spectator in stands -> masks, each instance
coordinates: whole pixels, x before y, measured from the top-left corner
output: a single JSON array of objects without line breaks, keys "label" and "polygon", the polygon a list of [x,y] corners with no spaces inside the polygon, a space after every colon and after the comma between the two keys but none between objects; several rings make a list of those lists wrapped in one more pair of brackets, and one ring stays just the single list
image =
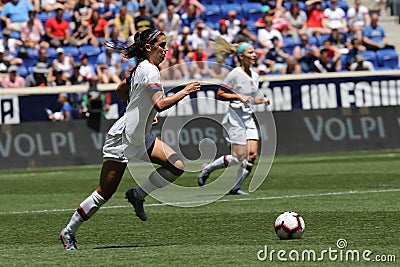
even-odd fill
[{"label": "spectator in stands", "polygon": [[219,29],[217,30],[212,30],[210,31],[211,37],[211,39],[215,40],[216,37],[219,36],[223,38],[228,42],[230,43],[233,41],[234,35],[233,36],[232,32],[228,32],[228,21],[224,19],[221,19],[219,22]]},{"label": "spectator in stands", "polygon": [[351,66],[351,65],[356,62],[356,56],[361,53],[359,52],[366,51],[366,47],[361,44],[361,40],[356,38],[353,38],[351,41],[350,45],[348,45],[349,52],[348,52],[346,60],[347,60],[346,65],[346,67],[349,71]]},{"label": "spectator in stands", "polygon": [[348,30],[346,18],[346,14],[342,8],[338,7],[338,0],[331,0],[331,6],[326,9],[325,9],[324,13],[327,19],[328,27],[331,29],[338,29],[340,33],[344,33],[348,32]]},{"label": "spectator in stands", "polygon": [[55,0],[40,0],[40,3],[41,11],[48,12],[52,12],[58,9],[64,9],[65,7],[63,3]]},{"label": "spectator in stands", "polygon": [[94,36],[91,25],[89,25],[89,22],[85,20],[80,20],[82,21],[77,22],[77,27],[71,36],[71,43],[75,44],[77,46],[87,45],[89,44],[95,46],[99,45],[97,38]]},{"label": "spectator in stands", "polygon": [[314,71],[317,72],[321,73],[332,72],[336,72],[340,71],[342,66],[340,58],[341,54],[339,52],[335,52],[333,57],[331,59],[329,53],[330,53],[329,49],[325,48],[322,48],[320,52],[320,57],[316,60],[314,62]]},{"label": "spectator in stands", "polygon": [[237,17],[237,13],[234,9],[228,11],[228,19],[226,20],[226,24],[228,28],[228,32],[232,35],[232,39],[240,30],[240,21]]},{"label": "spectator in stands", "polygon": [[273,15],[272,11],[268,5],[263,5],[261,9],[263,16],[257,19],[257,20],[254,24],[255,27],[259,29],[262,28],[264,28],[265,24],[265,18],[268,17],[273,17]]},{"label": "spectator in stands", "polygon": [[103,0],[100,4],[97,10],[99,13],[100,17],[108,21],[115,18],[115,14],[117,13],[117,7],[113,2],[112,0]]},{"label": "spectator in stands", "polygon": [[222,64],[218,62],[213,62],[212,64],[211,62],[211,67],[209,69],[209,76],[212,78],[221,79],[221,80],[225,79],[228,74],[230,71],[222,62]]},{"label": "spectator in stands", "polygon": [[121,6],[125,6],[127,10],[127,14],[128,14],[133,18],[135,17],[135,13],[139,10],[139,4],[137,0],[120,0],[122,1],[118,1],[117,9],[118,7],[118,10]]},{"label": "spectator in stands", "polygon": [[192,37],[190,34],[190,29],[188,26],[184,26],[182,29],[182,33],[177,37],[176,42],[178,44],[176,44],[183,55],[185,56],[191,52],[193,52],[192,42],[191,44]]},{"label": "spectator in stands", "polygon": [[47,55],[48,55],[47,50],[47,48],[40,48],[38,58],[38,63],[42,63],[46,64],[48,72],[46,76],[47,80],[47,83],[52,86],[56,86],[55,80],[54,71],[52,63]]},{"label": "spectator in stands", "polygon": [[4,58],[4,54],[5,50],[3,45],[1,45],[0,48],[0,77],[4,76],[4,74],[8,73],[8,69],[11,64],[12,66],[12,63],[8,60]]},{"label": "spectator in stands", "polygon": [[165,25],[165,32],[169,38],[174,39],[176,39],[178,35],[178,31],[179,27],[182,22],[179,15],[175,12],[175,8],[173,4],[169,4],[167,8],[167,12],[164,12],[159,15],[158,20],[160,20],[164,21]]},{"label": "spectator in stands", "polygon": [[26,78],[25,83],[25,87],[44,87],[48,85],[48,83],[46,75],[47,75],[49,71],[46,63],[38,62],[33,68],[33,73],[28,75]]},{"label": "spectator in stands", "polygon": [[143,31],[149,28],[154,28],[154,23],[152,17],[149,16],[148,17],[146,8],[144,4],[141,4],[139,7],[139,14],[134,18],[135,28],[138,31]]},{"label": "spectator in stands", "polygon": [[84,54],[80,56],[80,60],[79,74],[77,78],[77,82],[80,83],[86,83],[89,85],[90,82],[94,82],[97,83],[99,79],[95,72],[95,70],[93,66],[89,64],[88,59],[88,55]]},{"label": "spectator in stands", "polygon": [[209,75],[208,56],[202,44],[199,44],[198,46],[190,56],[191,63],[189,69],[189,70],[191,77],[189,78],[197,79],[201,79],[202,77],[206,77]]},{"label": "spectator in stands", "polygon": [[124,40],[122,35],[120,31],[117,27],[113,27],[112,32],[111,30],[110,38],[107,40],[110,41],[116,44],[121,44],[126,41]]},{"label": "spectator in stands", "polygon": [[274,48],[274,44],[272,42],[273,37],[276,37],[278,40],[278,46],[281,47],[283,46],[283,38],[281,33],[277,30],[272,28],[272,23],[273,25],[272,18],[267,16],[264,20],[264,28],[258,30],[258,41],[261,46],[267,51],[270,49]]},{"label": "spectator in stands", "polygon": [[363,44],[367,49],[368,50],[377,51],[381,49],[394,49],[394,45],[388,45],[384,29],[380,26],[378,25],[379,15],[375,13],[371,15],[371,24],[365,27],[363,31]]},{"label": "spectator in stands", "polygon": [[242,42],[255,43],[257,40],[257,36],[248,29],[248,23],[246,19],[242,18],[240,21],[240,29],[234,37],[233,43],[238,43]]},{"label": "spectator in stands", "polygon": [[375,2],[379,5],[380,9],[380,16],[386,16],[386,0],[375,0]]},{"label": "spectator in stands", "polygon": [[108,47],[107,47],[105,52],[101,53],[98,57],[97,62],[97,68],[96,68],[100,83],[117,83],[121,82],[120,76],[122,72],[121,62],[121,58],[119,54],[114,52],[113,51],[113,50]]},{"label": "spectator in stands", "polygon": [[[199,18],[201,15],[206,9],[205,7],[200,1],[196,0],[183,0],[179,2],[175,9],[175,12],[182,15],[186,13],[188,14],[194,12],[194,17],[196,17],[196,19],[195,20]],[[187,26],[191,27],[188,25],[187,25]]]},{"label": "spectator in stands", "polygon": [[354,7],[350,8],[347,13],[349,28],[349,32],[353,33],[354,32],[355,33],[357,38],[360,39],[362,38],[362,32],[365,26],[370,24],[370,17],[368,8],[362,5],[361,4],[361,0],[355,0],[354,3]]},{"label": "spectator in stands", "polygon": [[91,6],[90,5],[90,1],[88,0],[78,0],[74,7],[73,12],[73,19],[75,23],[75,24],[79,24],[82,21],[89,21],[92,16],[93,10]]},{"label": "spectator in stands", "polygon": [[328,39],[331,43],[331,45],[332,45],[339,49],[344,48],[346,43],[346,38],[339,30],[339,29],[334,28],[336,29],[332,29],[331,33],[328,38]]},{"label": "spectator in stands", "polygon": [[[73,57],[65,55],[64,50],[62,47],[60,47],[56,49],[57,58],[53,60],[53,68],[58,76],[63,81],[65,81],[65,85],[70,85],[72,84],[71,79],[74,73],[74,62]],[[59,79],[59,82],[64,83],[60,81]]]},{"label": "spectator in stands", "polygon": [[297,60],[299,63],[301,67],[302,71],[307,73],[313,69],[313,62],[320,56],[320,52],[317,46],[315,45],[311,45],[309,42],[309,36],[304,33],[300,35],[301,44],[295,46],[293,50],[293,55]]},{"label": "spectator in stands", "polygon": [[147,10],[149,14],[149,15],[155,19],[164,11],[167,10],[167,6],[165,1],[163,0],[145,0],[146,11]]},{"label": "spectator in stands", "polygon": [[299,37],[302,33],[305,33],[307,29],[306,25],[307,21],[307,14],[302,10],[300,10],[299,5],[297,1],[292,1],[291,3],[290,10],[285,12],[285,16],[288,22],[288,35],[291,35],[293,39],[297,42]]},{"label": "spectator in stands", "polygon": [[322,34],[329,34],[331,31],[328,25],[328,23],[323,9],[322,6],[321,0],[309,0],[305,2],[307,7],[308,13],[307,28],[308,34],[312,34],[318,36]]},{"label": "spectator in stands", "polygon": [[13,65],[10,65],[8,69],[8,75],[5,75],[2,80],[1,83],[1,87],[6,89],[11,88],[23,88],[25,85],[25,79],[22,77],[18,75],[17,70],[18,70],[17,66]]},{"label": "spectator in stands", "polygon": [[375,70],[375,69],[373,65],[370,61],[366,61],[362,55],[361,54],[357,54],[359,55],[356,55],[356,62],[352,63],[350,66],[350,70],[353,71],[371,71]]},{"label": "spectator in stands", "polygon": [[119,30],[122,38],[124,42],[132,35],[134,35],[136,32],[134,21],[133,17],[127,13],[127,9],[124,5],[119,8],[119,14],[114,20],[114,28],[120,29]]},{"label": "spectator in stands", "polygon": [[[61,103],[62,106],[60,112],[63,115],[61,120],[64,121],[73,121],[72,108],[69,101],[68,95],[65,93],[60,93],[58,97],[58,102]],[[51,116],[50,114],[49,118],[52,119],[50,116]]]},{"label": "spectator in stands", "polygon": [[[200,15],[196,12],[196,5],[192,4],[190,4],[189,6],[188,4],[187,10],[181,15],[182,23],[183,26],[187,26],[189,27],[191,32],[193,32],[196,26],[196,22],[200,19]],[[184,2],[183,0],[182,2]]]},{"label": "spectator in stands", "polygon": [[284,73],[285,68],[287,67],[286,61],[289,57],[291,55],[282,50],[282,44],[278,41],[280,41],[278,37],[274,36],[271,40],[272,44],[272,46],[267,53],[263,62],[272,72],[277,72]]},{"label": "spectator in stands", "polygon": [[29,20],[28,12],[34,10],[34,8],[30,1],[24,0],[11,0],[5,4],[2,9],[0,15],[2,20],[5,24],[6,29],[10,31],[16,31],[20,32],[24,22],[28,22]]},{"label": "spectator in stands", "polygon": [[96,10],[94,10],[91,18],[89,22],[90,27],[91,26],[93,34],[96,37],[99,44],[102,44],[104,40],[108,40],[109,38],[109,33],[110,35],[108,23],[105,19],[101,18],[99,12]]},{"label": "spectator in stands", "polygon": [[56,47],[60,47],[64,45],[68,45],[70,41],[70,30],[69,25],[67,20],[63,19],[63,16],[64,10],[60,8],[56,10],[56,14],[54,18],[52,18],[48,19],[45,25],[46,31],[46,36],[47,42],[49,42],[51,46]]},{"label": "spectator in stands", "polygon": [[191,44],[194,50],[196,50],[200,44],[201,45],[202,45],[205,52],[206,53],[210,53],[211,54],[209,47],[210,35],[211,29],[207,27],[203,21],[204,20],[199,20],[197,21],[196,22],[196,27],[193,32],[191,36]]},{"label": "spectator in stands", "polygon": [[302,69],[300,65],[294,56],[289,56],[286,60],[286,66],[280,69],[280,73],[283,74],[300,74],[302,73]]},{"label": "spectator in stands", "polygon": [[38,54],[40,46],[41,47],[49,47],[49,43],[42,41],[45,35],[45,31],[42,22],[38,19],[36,17],[36,11],[29,11],[29,21],[23,24],[21,30],[21,38],[24,47],[28,47],[34,49]]}]

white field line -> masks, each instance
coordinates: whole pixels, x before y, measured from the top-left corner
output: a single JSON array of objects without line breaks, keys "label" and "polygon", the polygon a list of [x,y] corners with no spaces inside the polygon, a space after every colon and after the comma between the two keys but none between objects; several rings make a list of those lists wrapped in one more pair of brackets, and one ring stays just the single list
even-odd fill
[{"label": "white field line", "polygon": [[[316,197],[326,196],[349,195],[366,194],[377,193],[387,193],[400,192],[400,188],[396,189],[388,189],[376,190],[354,191],[348,191],[330,192],[314,194],[304,194],[292,195],[280,196],[260,197],[250,198],[252,197],[245,198],[225,199],[221,199],[214,202],[227,202],[250,201],[268,200],[297,198]],[[30,214],[39,213],[55,213],[60,212],[75,211],[75,209],[54,209],[52,210],[44,210],[22,211],[0,212],[0,215]],[[152,207],[174,205],[186,205],[208,203],[211,201],[190,201],[188,202],[184,202],[162,203],[153,203],[144,205],[147,207]],[[132,207],[129,205],[124,205],[120,206],[107,206],[101,208],[103,209],[115,209]]]}]

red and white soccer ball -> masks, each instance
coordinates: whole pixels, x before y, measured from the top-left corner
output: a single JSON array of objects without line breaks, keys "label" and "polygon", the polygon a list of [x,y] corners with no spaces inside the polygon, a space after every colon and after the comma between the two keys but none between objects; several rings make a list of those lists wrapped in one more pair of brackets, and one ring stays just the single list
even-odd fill
[{"label": "red and white soccer ball", "polygon": [[280,239],[296,239],[300,238],[303,234],[305,229],[305,223],[301,215],[298,214],[294,212],[284,212],[278,216],[275,222],[275,231],[277,235]]}]

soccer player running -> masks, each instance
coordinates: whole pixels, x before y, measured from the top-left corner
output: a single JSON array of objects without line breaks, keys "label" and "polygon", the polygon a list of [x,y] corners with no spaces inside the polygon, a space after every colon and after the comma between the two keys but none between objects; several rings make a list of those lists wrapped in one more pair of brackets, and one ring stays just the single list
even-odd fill
[{"label": "soccer player running", "polygon": [[137,64],[129,77],[121,82],[116,90],[118,96],[124,100],[128,100],[126,112],[109,130],[103,148],[103,163],[98,187],[92,194],[81,203],[73,214],[68,224],[61,230],[60,238],[66,250],[77,250],[75,235],[81,224],[93,216],[103,204],[107,202],[115,192],[127,167],[128,159],[135,158],[143,159],[159,165],[158,169],[152,172],[143,184],[127,191],[125,195],[129,202],[133,205],[135,213],[142,221],[146,221],[147,217],[143,207],[144,198],[152,191],[165,186],[175,181],[184,171],[185,166],[182,160],[173,149],[150,133],[151,126],[156,113],[167,109],[191,93],[200,90],[200,82],[192,82],[173,95],[166,97],[161,84],[159,71],[157,67],[164,59],[167,51],[167,41],[165,33],[152,29],[148,29],[141,32],[136,32],[134,40],[135,42],[126,48],[119,48],[126,58],[136,58]]},{"label": "soccer player running", "polygon": [[245,42],[238,45],[233,45],[228,43],[219,37],[215,46],[219,56],[219,62],[224,62],[225,58],[232,53],[235,53],[239,60],[240,66],[232,69],[223,82],[217,93],[217,99],[225,101],[230,101],[230,107],[222,122],[228,133],[227,139],[231,146],[231,154],[222,156],[210,163],[203,166],[198,178],[198,182],[199,186],[203,186],[210,175],[215,169],[226,168],[235,164],[240,164],[239,167],[236,180],[229,194],[242,195],[249,194],[242,190],[241,186],[245,181],[251,171],[257,156],[258,142],[259,136],[253,116],[252,104],[260,104],[264,103],[269,104],[269,100],[259,89],[259,75],[252,69],[252,65],[256,62],[256,53],[254,47],[250,44]]}]

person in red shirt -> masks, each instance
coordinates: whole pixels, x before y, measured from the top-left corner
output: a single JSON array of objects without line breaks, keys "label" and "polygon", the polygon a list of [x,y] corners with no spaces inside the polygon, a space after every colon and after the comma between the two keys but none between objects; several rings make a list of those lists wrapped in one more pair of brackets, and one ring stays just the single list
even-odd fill
[{"label": "person in red shirt", "polygon": [[191,77],[195,79],[200,79],[201,77],[208,76],[209,74],[208,57],[207,53],[204,52],[204,46],[200,44],[190,56],[191,64],[189,70],[190,74],[194,77]]},{"label": "person in red shirt", "polygon": [[307,29],[309,34],[317,35],[324,34],[330,34],[331,31],[327,24],[326,17],[323,10],[321,0],[308,0],[310,1],[306,1],[306,4],[308,12]]},{"label": "person in red shirt", "polygon": [[100,13],[96,10],[94,10],[91,18],[89,21],[89,25],[91,25],[93,34],[97,39],[100,44],[103,43],[104,40],[108,40],[110,36],[110,33],[108,23],[106,20],[100,17]]},{"label": "person in red shirt", "polygon": [[69,45],[70,43],[70,30],[69,26],[68,21],[63,19],[63,16],[64,10],[60,8],[56,9],[56,14],[54,18],[52,18],[48,19],[45,25],[46,33],[46,38],[50,45],[54,47],[59,47],[65,45]]}]

